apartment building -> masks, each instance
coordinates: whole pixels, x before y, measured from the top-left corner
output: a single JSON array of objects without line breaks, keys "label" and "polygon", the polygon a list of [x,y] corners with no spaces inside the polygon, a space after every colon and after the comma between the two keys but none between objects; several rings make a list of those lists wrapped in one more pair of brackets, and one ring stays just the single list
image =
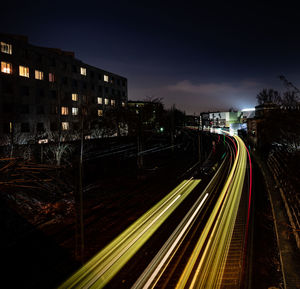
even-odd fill
[{"label": "apartment building", "polygon": [[1,68],[0,79],[0,136],[19,134],[31,139],[35,136],[44,134],[46,136],[47,132],[64,131],[76,132],[80,130],[84,121],[85,134],[99,126],[106,110],[115,107],[127,106],[127,78],[118,75],[87,64],[75,58],[74,53],[53,48],[40,47],[30,44],[26,36],[0,34],[0,42],[1,46],[0,55]]}]

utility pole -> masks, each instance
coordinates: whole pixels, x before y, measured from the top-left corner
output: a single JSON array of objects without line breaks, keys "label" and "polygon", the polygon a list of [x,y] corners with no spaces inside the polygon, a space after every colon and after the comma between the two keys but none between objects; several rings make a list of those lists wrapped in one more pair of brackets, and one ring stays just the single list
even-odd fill
[{"label": "utility pole", "polygon": [[84,116],[85,112],[86,112],[82,102],[84,101],[81,98],[81,114],[80,112],[81,118],[81,123],[80,142],[80,146],[79,167],[79,202],[80,232],[80,256],[81,262],[83,265],[84,261],[84,228],[83,207],[83,148],[84,142],[83,144],[84,138]]},{"label": "utility pole", "polygon": [[171,140],[172,152],[174,152],[174,139],[175,123],[175,105],[173,105],[171,109],[171,125],[170,134]]},{"label": "utility pole", "polygon": [[142,111],[140,108],[138,111],[138,130],[137,143],[138,147],[137,162],[138,168],[141,169],[143,168],[143,155],[141,153],[143,149],[142,140],[142,117],[141,115]]},{"label": "utility pole", "polygon": [[200,130],[200,114],[199,116],[198,131],[198,160],[200,164],[201,162],[201,145]]},{"label": "utility pole", "polygon": [[83,115],[82,113],[81,120],[81,135],[80,150],[79,169],[79,187],[80,215],[80,245],[81,243],[80,250],[80,255],[81,261],[83,264],[84,260],[84,231],[83,212],[83,175],[82,171],[83,159],[83,139],[84,135],[83,130]]},{"label": "utility pole", "polygon": [[14,157],[13,156],[14,144],[14,124],[13,122],[9,122],[10,139],[10,158]]}]

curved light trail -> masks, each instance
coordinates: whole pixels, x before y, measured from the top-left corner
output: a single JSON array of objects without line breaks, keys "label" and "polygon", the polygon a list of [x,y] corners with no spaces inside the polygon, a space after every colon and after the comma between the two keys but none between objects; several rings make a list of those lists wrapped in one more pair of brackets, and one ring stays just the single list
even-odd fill
[{"label": "curved light trail", "polygon": [[96,255],[87,263],[59,287],[59,289],[68,288],[103,288],[128,261],[151,236],[170,215],[194,189],[199,184],[200,180],[196,180],[192,178],[184,181],[173,190],[164,198],[151,209],[147,212]]},{"label": "curved light trail", "polygon": [[213,210],[208,220],[184,270],[176,286],[177,289],[186,288],[220,288],[222,277],[232,235],[242,193],[247,163],[247,154],[245,146],[242,140],[237,136],[233,136],[236,142],[236,157],[230,173]]},{"label": "curved light trail", "polygon": [[224,166],[226,159],[226,157],[223,162],[205,189],[188,212],[169,238],[164,245],[150,263],[132,287],[132,289],[143,288],[143,289],[150,288],[154,288],[164,271],[176,253],[193,224],[196,220],[200,213],[209,196],[209,190],[214,182],[221,172]]}]

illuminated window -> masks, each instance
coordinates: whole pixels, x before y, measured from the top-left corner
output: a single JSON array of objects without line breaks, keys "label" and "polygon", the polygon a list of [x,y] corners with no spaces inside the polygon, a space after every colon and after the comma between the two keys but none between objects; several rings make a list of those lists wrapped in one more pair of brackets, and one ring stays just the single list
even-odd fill
[{"label": "illuminated window", "polygon": [[61,115],[68,115],[68,107],[61,107]]},{"label": "illuminated window", "polygon": [[78,108],[76,107],[72,107],[72,115],[78,115]]},{"label": "illuminated window", "polygon": [[105,82],[109,82],[109,78],[108,75],[104,75],[104,80]]},{"label": "illuminated window", "polygon": [[72,93],[72,101],[78,101],[78,94],[74,93]]},{"label": "illuminated window", "polygon": [[86,77],[86,68],[81,67],[80,70],[81,75],[85,75]]},{"label": "illuminated window", "polygon": [[98,116],[103,116],[103,110],[99,109],[98,110]]},{"label": "illuminated window", "polygon": [[42,71],[36,70],[35,71],[35,79],[42,80],[44,79],[44,75]]},{"label": "illuminated window", "polygon": [[27,67],[21,66],[20,64],[19,69],[19,75],[25,77],[29,78],[29,68]]},{"label": "illuminated window", "polygon": [[12,74],[12,64],[10,63],[5,62],[1,61],[1,72],[8,74]]},{"label": "illuminated window", "polygon": [[105,105],[108,105],[109,103],[109,99],[105,98]]},{"label": "illuminated window", "polygon": [[62,130],[68,130],[69,128],[69,122],[62,122]]},{"label": "illuminated window", "polygon": [[122,102],[122,107],[125,107],[125,102]]},{"label": "illuminated window", "polygon": [[98,104],[102,104],[102,98],[101,97],[97,97],[97,102]]},{"label": "illuminated window", "polygon": [[49,82],[54,82],[55,80],[55,78],[54,73],[49,73]]},{"label": "illuminated window", "polygon": [[114,106],[115,106],[115,100],[111,100],[111,105]]},{"label": "illuminated window", "polygon": [[9,54],[12,54],[12,45],[10,44],[6,44],[8,43],[1,42],[1,52]]}]

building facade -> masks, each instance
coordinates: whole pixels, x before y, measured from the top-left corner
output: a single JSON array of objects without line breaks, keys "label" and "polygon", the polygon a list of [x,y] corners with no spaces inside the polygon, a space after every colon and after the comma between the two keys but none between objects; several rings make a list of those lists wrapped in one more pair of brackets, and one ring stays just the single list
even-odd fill
[{"label": "building facade", "polygon": [[75,58],[74,53],[52,48],[39,47],[28,43],[27,37],[23,36],[0,34],[0,42],[1,46],[0,57],[1,64],[0,83],[0,136],[22,135],[23,142],[35,136],[44,134],[47,138],[47,132],[66,131],[75,132],[80,130],[83,126],[87,134],[98,127],[106,110],[126,106],[128,98],[127,93],[127,78],[118,75],[87,64]]}]

